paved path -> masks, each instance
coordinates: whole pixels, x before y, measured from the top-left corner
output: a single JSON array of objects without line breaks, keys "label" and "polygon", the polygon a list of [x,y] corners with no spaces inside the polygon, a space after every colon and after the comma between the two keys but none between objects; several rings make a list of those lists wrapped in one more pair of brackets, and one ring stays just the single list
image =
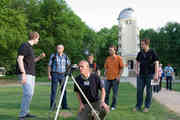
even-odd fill
[{"label": "paved path", "polygon": [[[157,94],[153,94],[153,98],[159,102],[159,103],[164,105],[170,109],[171,111],[176,112],[179,116],[180,114],[180,92],[172,91],[168,91],[164,88],[162,88],[162,90]],[[129,82],[134,86],[136,87],[136,78],[129,78]]]}]

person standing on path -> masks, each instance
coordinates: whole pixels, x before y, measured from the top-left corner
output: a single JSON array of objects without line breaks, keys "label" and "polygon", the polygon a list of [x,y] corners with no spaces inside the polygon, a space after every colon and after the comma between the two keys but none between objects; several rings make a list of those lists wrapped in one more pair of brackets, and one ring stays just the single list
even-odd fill
[{"label": "person standing on path", "polygon": [[148,112],[151,105],[152,99],[152,92],[151,81],[152,79],[157,80],[158,80],[159,68],[159,59],[156,53],[152,48],[151,50],[149,46],[150,44],[150,40],[148,39],[145,39],[141,40],[141,46],[142,50],[138,53],[136,60],[136,65],[137,83],[137,102],[136,107],[132,110],[135,112],[141,110],[141,108],[143,103],[143,99],[144,89],[146,85],[146,95],[145,104],[143,112]]},{"label": "person standing on path", "polygon": [[106,93],[105,102],[108,106],[109,104],[109,98],[111,87],[113,90],[113,97],[111,106],[111,110],[115,110],[117,101],[119,85],[121,74],[122,76],[124,66],[123,61],[121,56],[116,55],[116,50],[117,50],[115,46],[110,46],[109,48],[109,52],[110,56],[108,56],[105,62],[105,66],[104,64],[105,69],[105,73],[106,77],[105,84]]},{"label": "person standing on path", "polygon": [[174,69],[172,68],[170,64],[167,65],[169,66],[166,66],[164,70],[166,79],[166,89],[168,90],[172,90],[172,82],[174,73]]},{"label": "person standing on path", "polygon": [[35,79],[35,63],[46,56],[45,53],[42,53],[40,56],[36,57],[35,58],[34,52],[32,46],[37,45],[39,41],[39,37],[40,37],[38,33],[36,32],[30,32],[29,37],[29,41],[25,43],[23,43],[20,47],[18,51],[17,61],[16,70],[18,76],[21,81],[23,90],[23,95],[22,99],[20,115],[19,116],[20,120],[24,120],[26,118],[32,118],[36,116],[30,114],[29,112],[30,104],[32,99],[33,93],[34,95]]}]

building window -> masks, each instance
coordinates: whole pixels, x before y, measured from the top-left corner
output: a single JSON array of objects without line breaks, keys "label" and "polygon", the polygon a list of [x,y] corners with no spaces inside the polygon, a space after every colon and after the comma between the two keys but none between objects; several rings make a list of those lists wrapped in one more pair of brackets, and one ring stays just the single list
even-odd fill
[{"label": "building window", "polygon": [[135,69],[134,68],[134,61],[132,60],[128,60],[128,68],[131,70]]},{"label": "building window", "polygon": [[131,20],[127,20],[126,23],[127,24],[129,25],[133,23],[132,22]]}]

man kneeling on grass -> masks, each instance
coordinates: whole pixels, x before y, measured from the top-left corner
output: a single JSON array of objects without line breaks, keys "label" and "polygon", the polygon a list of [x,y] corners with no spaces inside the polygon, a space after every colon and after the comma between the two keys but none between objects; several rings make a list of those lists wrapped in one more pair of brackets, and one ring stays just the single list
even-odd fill
[{"label": "man kneeling on grass", "polygon": [[[90,72],[89,64],[87,61],[83,60],[79,62],[80,74],[77,78],[76,76],[76,81],[82,90],[89,101],[93,107],[97,112],[100,118],[103,120],[107,112],[109,112],[109,108],[105,103],[104,101],[105,97],[105,91],[103,82],[100,80],[99,76]],[[77,94],[77,98],[78,98],[80,104],[79,111],[77,118],[77,120],[95,120],[95,115],[93,114],[91,109],[87,103],[83,96],[80,92],[76,85],[74,85],[74,90]],[[98,94],[100,89],[101,91],[101,100]]]}]

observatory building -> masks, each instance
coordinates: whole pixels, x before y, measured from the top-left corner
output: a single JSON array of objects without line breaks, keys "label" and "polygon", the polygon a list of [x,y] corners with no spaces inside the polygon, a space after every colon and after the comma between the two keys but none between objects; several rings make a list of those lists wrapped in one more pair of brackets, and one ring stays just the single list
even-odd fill
[{"label": "observatory building", "polygon": [[136,16],[135,18],[135,13],[134,9],[130,8],[124,8],[120,13],[118,19],[119,26],[118,41],[118,54],[122,56],[124,62],[128,68],[129,74],[129,76],[135,76],[135,65],[137,53],[139,52],[140,48],[139,31],[137,25]]}]

